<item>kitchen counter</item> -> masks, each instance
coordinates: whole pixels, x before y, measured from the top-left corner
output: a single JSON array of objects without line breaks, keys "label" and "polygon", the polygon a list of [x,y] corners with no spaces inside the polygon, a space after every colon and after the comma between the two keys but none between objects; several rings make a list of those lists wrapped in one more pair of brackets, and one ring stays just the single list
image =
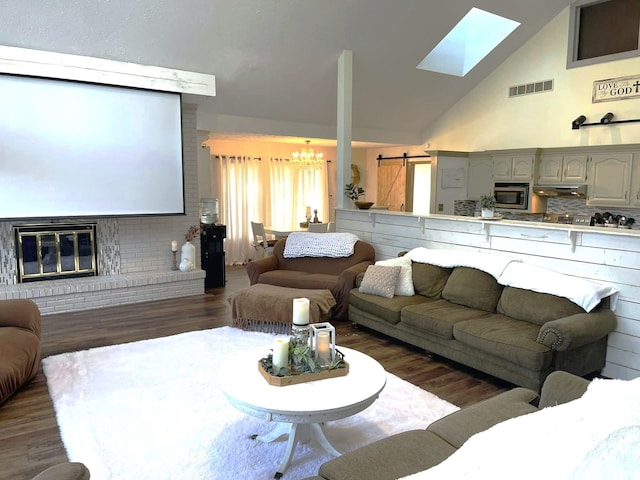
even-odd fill
[{"label": "kitchen counter", "polygon": [[517,226],[528,229],[539,229],[562,230],[569,232],[588,232],[592,233],[596,232],[609,235],[626,236],[633,236],[635,237],[640,235],[640,229],[636,228],[617,228],[609,227],[553,223],[515,220],[506,218],[490,219],[478,217],[435,214],[414,214],[410,212],[401,212],[382,210],[361,210],[345,209],[345,211],[363,213],[369,217],[375,224],[377,216],[384,215],[389,215],[405,217],[413,217],[419,222],[428,222],[432,220],[445,220],[463,222],[477,222],[483,224],[483,228],[487,229],[492,225],[506,225]]}]

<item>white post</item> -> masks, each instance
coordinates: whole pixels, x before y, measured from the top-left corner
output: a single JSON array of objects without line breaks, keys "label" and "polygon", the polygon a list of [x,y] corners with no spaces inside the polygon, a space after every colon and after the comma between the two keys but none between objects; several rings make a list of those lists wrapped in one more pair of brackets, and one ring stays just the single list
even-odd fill
[{"label": "white post", "polygon": [[352,120],[352,78],[353,68],[352,51],[344,50],[341,54],[338,61],[337,116],[337,162],[336,171],[337,177],[336,208],[343,208],[347,205],[350,205],[350,201],[344,192],[344,185],[350,182],[351,164]]}]

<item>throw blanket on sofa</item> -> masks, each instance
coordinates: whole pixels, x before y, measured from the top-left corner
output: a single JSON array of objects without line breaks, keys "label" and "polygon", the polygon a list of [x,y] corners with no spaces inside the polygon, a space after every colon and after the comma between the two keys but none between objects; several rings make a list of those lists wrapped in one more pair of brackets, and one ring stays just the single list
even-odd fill
[{"label": "throw blanket on sofa", "polygon": [[519,260],[495,255],[464,251],[441,249],[430,249],[423,247],[418,247],[411,250],[406,254],[412,261],[420,263],[427,263],[441,267],[450,268],[461,266],[479,269],[493,276],[502,285],[514,287],[563,297],[582,307],[588,313],[598,305],[603,298],[610,297],[610,310],[615,311],[619,292],[611,286],[590,280],[564,274],[533,265],[525,264]]},{"label": "throw blanket on sofa", "polygon": [[532,265],[521,263],[512,263],[507,266],[498,280],[499,284],[535,291],[541,293],[548,293],[566,298],[581,306],[585,311],[589,312],[598,305],[603,298],[610,297],[610,310],[615,311],[619,292],[613,287],[590,280],[564,274]]},{"label": "throw blanket on sofa", "polygon": [[353,255],[355,243],[360,239],[352,233],[322,233],[292,232],[287,238],[283,254],[284,258],[319,257],[341,258]]},{"label": "throw blanket on sofa", "polygon": [[441,249],[430,249],[423,247],[418,247],[409,251],[406,255],[413,261],[419,263],[426,263],[444,268],[463,267],[469,267],[481,270],[489,274],[498,279],[508,264],[514,261],[519,261],[510,258],[493,255],[465,251]]},{"label": "throw blanket on sofa", "polygon": [[495,478],[503,479],[536,480],[543,478],[548,480],[637,479],[640,465],[637,447],[640,440],[640,379],[627,381],[594,379],[582,397],[571,402],[505,421],[473,436],[457,451],[439,465],[424,471],[404,478],[404,480],[435,480]]}]

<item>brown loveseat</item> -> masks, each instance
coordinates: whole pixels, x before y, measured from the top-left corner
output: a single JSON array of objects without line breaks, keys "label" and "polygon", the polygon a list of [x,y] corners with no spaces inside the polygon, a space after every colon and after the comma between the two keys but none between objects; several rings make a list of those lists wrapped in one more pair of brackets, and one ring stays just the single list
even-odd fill
[{"label": "brown loveseat", "polygon": [[39,368],[41,351],[40,347],[41,319],[40,312],[34,301],[23,299],[0,301],[0,405],[22,386],[35,376]]},{"label": "brown loveseat", "polygon": [[274,246],[273,255],[257,260],[249,262],[246,266],[251,285],[260,283],[292,288],[305,289],[327,289],[331,291],[337,302],[333,315],[335,319],[348,319],[349,293],[354,286],[356,277],[375,261],[375,250],[370,244],[363,241],[357,241],[354,246],[354,251],[351,256],[340,258],[316,257],[287,258],[283,255],[287,239],[281,239]]}]

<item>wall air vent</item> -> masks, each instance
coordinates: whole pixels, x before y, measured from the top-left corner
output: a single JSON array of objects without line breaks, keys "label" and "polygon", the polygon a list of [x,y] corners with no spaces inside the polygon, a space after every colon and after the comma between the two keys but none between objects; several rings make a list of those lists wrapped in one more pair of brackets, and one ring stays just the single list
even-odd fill
[{"label": "wall air vent", "polygon": [[514,97],[531,94],[544,92],[553,90],[554,80],[547,80],[538,82],[514,86],[509,87],[509,97]]}]

